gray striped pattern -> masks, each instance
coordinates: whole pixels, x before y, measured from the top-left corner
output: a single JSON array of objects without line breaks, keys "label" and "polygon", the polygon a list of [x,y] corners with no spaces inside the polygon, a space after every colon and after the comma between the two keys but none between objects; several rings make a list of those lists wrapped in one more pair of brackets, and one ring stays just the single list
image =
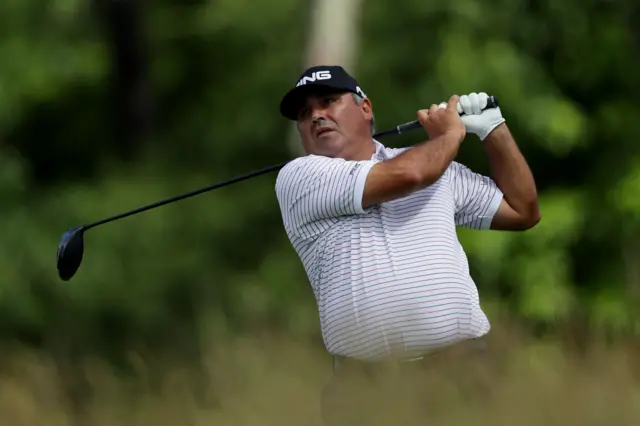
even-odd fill
[{"label": "gray striped pattern", "polygon": [[438,182],[409,196],[363,210],[360,203],[368,170],[376,163],[397,156],[403,149],[386,148],[376,140],[377,151],[370,161],[350,161],[311,155],[293,160],[280,171],[276,183],[276,191],[286,232],[305,269],[318,304],[324,342],[329,353],[363,359],[376,359],[392,356],[415,356],[434,348],[488,333],[490,325],[480,306],[478,292],[469,271],[466,255],[457,238],[456,226],[487,230],[502,198],[502,193],[490,178],[478,174],[454,161]]}]

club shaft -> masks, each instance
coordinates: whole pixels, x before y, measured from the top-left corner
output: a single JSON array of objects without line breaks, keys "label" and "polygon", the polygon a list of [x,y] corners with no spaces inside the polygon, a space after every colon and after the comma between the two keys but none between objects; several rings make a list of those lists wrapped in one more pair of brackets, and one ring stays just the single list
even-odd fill
[{"label": "club shaft", "polygon": [[260,175],[275,171],[285,166],[288,162],[286,162],[269,166],[231,179],[204,187],[179,195],[168,198],[115,216],[103,219],[84,226],[87,229],[120,219],[146,211],[155,208],[184,199],[188,198],[216,189],[226,186]]},{"label": "club shaft", "polygon": [[[168,204],[188,198],[242,181],[247,179],[278,170],[285,166],[289,161],[273,165],[220,182],[207,186],[179,195],[175,196],[126,212],[88,224],[84,225],[85,230],[104,224],[130,216]],[[410,122],[399,125],[392,129],[377,133],[373,137],[374,139],[393,134],[401,134],[411,130],[417,129],[422,127],[419,121],[415,120]],[[494,108],[498,106],[498,101],[494,96],[489,96],[487,106],[483,109]]]}]

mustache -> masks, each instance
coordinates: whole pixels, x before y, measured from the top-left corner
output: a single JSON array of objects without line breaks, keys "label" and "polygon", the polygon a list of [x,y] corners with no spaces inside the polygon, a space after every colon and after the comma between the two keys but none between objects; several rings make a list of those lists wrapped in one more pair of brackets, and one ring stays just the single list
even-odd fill
[{"label": "mustache", "polygon": [[329,120],[324,119],[320,118],[322,119],[315,120],[313,123],[313,128],[316,129],[320,127],[326,127],[334,129],[338,126],[337,125],[336,123]]}]

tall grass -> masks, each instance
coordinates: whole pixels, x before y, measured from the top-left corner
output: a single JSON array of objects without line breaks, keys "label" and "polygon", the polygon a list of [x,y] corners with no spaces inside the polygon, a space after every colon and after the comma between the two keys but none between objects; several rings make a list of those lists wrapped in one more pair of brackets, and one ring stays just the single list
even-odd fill
[{"label": "tall grass", "polygon": [[[146,360],[131,355],[137,370],[135,378],[119,375],[115,370],[96,360],[73,366],[88,382],[90,391],[84,409],[71,405],[66,388],[67,379],[55,362],[45,354],[25,349],[14,349],[3,353],[0,383],[0,424],[4,426],[145,426],[222,425],[247,426],[310,426],[322,424],[319,415],[319,393],[329,376],[331,365],[330,359],[319,346],[273,333],[268,335],[216,338],[206,352],[203,372],[194,372],[178,362],[165,362],[161,369],[151,367],[153,357]],[[593,344],[581,356],[574,353],[558,340],[542,341],[493,330],[491,342],[490,392],[482,397],[482,404],[471,405],[453,391],[440,394],[438,415],[429,425],[518,425],[522,426],[555,425],[571,426],[640,425],[640,388],[637,376],[640,361],[633,346]],[[434,386],[456,383],[443,370],[434,380]],[[464,364],[457,373],[471,374]],[[198,388],[198,383],[206,383],[205,389]]]}]

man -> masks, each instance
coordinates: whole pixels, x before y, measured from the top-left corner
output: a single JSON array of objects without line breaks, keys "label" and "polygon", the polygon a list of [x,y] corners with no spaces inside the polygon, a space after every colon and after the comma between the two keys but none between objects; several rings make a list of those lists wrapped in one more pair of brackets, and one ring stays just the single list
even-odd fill
[{"label": "man", "polygon": [[[304,71],[294,88],[285,95],[280,106],[282,116],[296,121],[306,155],[287,164],[277,176],[276,191],[286,232],[304,266],[318,304],[324,343],[337,365],[388,365],[389,361],[405,365],[408,360],[429,360],[428,353],[477,339],[489,332],[490,324],[481,308],[475,283],[470,276],[466,255],[456,236],[456,226],[485,230],[526,230],[536,225],[540,219],[535,183],[531,172],[511,135],[499,108],[481,111],[488,99],[484,93],[450,97],[449,101],[417,112],[417,117],[429,136],[428,141],[406,149],[387,148],[372,138],[374,127],[372,104],[354,78],[339,66],[315,66]],[[354,401],[356,391],[334,380],[324,399],[325,422],[348,425],[347,416],[361,418],[365,410]],[[492,178],[480,175],[453,160],[467,132],[476,134],[483,143],[490,162]],[[380,406],[375,406],[374,414],[364,425],[379,419]]]}]

